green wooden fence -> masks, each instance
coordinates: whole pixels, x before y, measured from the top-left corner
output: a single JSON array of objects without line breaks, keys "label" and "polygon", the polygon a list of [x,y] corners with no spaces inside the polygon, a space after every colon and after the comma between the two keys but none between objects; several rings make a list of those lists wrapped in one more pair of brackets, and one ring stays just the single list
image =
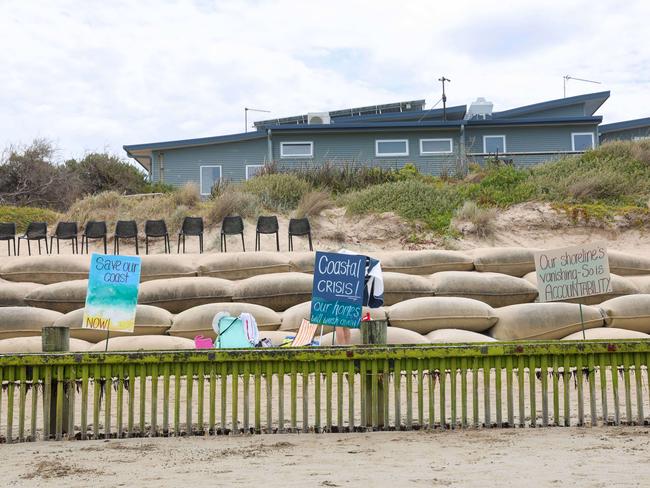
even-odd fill
[{"label": "green wooden fence", "polygon": [[7,442],[63,438],[94,439],[110,437],[204,435],[267,432],[337,432],[398,429],[451,429],[477,427],[567,426],[571,425],[644,424],[650,404],[647,381],[650,341],[610,341],[502,343],[431,346],[371,346],[342,348],[185,351],[128,353],[80,353],[0,355],[0,440]]}]

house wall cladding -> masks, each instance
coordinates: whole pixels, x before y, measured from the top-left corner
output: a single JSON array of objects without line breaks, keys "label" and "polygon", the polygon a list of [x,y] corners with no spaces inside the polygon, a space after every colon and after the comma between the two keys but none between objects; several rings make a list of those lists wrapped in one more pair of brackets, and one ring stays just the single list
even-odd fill
[{"label": "house wall cladding", "polygon": [[601,143],[619,140],[632,140],[635,138],[650,138],[650,127],[641,127],[633,129],[626,129],[618,131],[606,133],[600,135],[600,141]]},{"label": "house wall cladding", "polygon": [[550,153],[572,151],[572,133],[585,133],[589,132],[594,134],[594,141],[596,142],[597,124],[576,124],[574,125],[518,127],[485,127],[477,128],[467,127],[466,132],[466,143],[467,153],[483,153],[483,136],[490,135],[506,135],[506,152],[546,152]]}]

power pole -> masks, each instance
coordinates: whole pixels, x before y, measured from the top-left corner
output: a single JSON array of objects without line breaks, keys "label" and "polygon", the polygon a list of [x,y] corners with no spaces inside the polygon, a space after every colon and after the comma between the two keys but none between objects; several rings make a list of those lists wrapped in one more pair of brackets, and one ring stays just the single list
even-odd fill
[{"label": "power pole", "polygon": [[446,121],[446,101],[445,86],[445,82],[450,82],[451,80],[447,78],[443,75],[442,77],[438,79],[442,84],[442,92],[443,112],[443,121]]}]

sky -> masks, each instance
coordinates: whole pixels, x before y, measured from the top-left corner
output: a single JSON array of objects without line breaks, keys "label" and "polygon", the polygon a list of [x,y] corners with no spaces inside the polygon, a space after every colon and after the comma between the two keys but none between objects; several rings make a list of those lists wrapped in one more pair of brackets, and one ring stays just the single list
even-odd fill
[{"label": "sky", "polygon": [[495,111],[562,97],[564,75],[594,80],[602,84],[568,81],[567,96],[610,89],[611,97],[599,111],[605,123],[650,116],[650,43],[647,39],[650,4],[647,0],[619,2],[603,1],[521,1],[329,0],[168,0],[0,0],[0,147],[27,144],[36,138],[50,139],[58,149],[57,158],[81,157],[89,151],[108,151],[124,157],[123,145],[244,132],[244,107],[271,110],[271,114],[249,112],[249,121],[315,112],[425,98],[430,109],[441,97],[440,76],[452,79],[447,87],[448,105],[464,105],[481,96],[493,102]]}]

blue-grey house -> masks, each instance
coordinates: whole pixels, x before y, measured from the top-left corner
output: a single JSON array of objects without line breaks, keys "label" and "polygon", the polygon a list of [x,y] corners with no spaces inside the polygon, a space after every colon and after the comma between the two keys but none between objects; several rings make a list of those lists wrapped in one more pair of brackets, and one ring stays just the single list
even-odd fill
[{"label": "blue-grey house", "polygon": [[236,181],[251,178],[265,163],[274,162],[285,169],[325,164],[358,164],[396,168],[412,163],[422,172],[436,175],[446,171],[451,172],[470,161],[482,162],[485,158],[496,155],[509,159],[519,165],[531,165],[565,154],[579,153],[592,148],[598,143],[598,127],[603,117],[593,115],[609,96],[609,91],[542,102],[499,112],[492,111],[492,104],[480,98],[469,106],[453,106],[445,109],[425,110],[423,100],[349,109],[255,122],[255,131],[248,133],[124,146],[128,156],[137,160],[150,174],[151,180],[179,186],[189,181],[198,182],[202,194],[208,195],[213,185],[222,178]]},{"label": "blue-grey house", "polygon": [[618,140],[645,140],[650,139],[650,117],[637,119],[607,124],[604,124],[599,127],[599,137],[600,143],[608,142]]}]

